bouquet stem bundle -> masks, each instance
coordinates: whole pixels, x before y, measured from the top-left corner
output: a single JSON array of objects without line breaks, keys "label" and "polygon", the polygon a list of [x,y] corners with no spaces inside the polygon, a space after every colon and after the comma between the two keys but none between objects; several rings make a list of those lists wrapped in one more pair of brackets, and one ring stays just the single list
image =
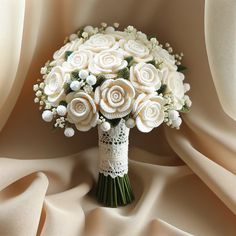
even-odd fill
[{"label": "bouquet stem bundle", "polygon": [[101,130],[101,128],[98,128],[99,134],[99,174],[98,179],[97,190],[96,195],[99,202],[106,206],[110,207],[114,207],[126,205],[130,203],[134,200],[134,197],[128,175],[128,145],[129,131],[130,129],[126,127],[124,120],[121,120],[117,126],[112,128],[106,132]]}]

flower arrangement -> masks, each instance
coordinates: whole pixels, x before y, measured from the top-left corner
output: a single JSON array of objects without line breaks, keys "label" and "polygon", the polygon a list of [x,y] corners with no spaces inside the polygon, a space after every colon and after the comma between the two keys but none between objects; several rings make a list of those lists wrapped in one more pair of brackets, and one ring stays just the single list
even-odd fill
[{"label": "flower arrangement", "polygon": [[128,137],[130,129],[136,127],[139,131],[147,133],[165,123],[170,127],[179,129],[182,121],[179,113],[189,111],[191,104],[189,96],[185,94],[190,88],[189,84],[184,82],[185,75],[181,72],[186,68],[181,65],[182,53],[174,54],[170,44],[161,45],[155,37],[149,37],[132,26],[129,26],[122,31],[118,29],[119,25],[116,23],[112,26],[102,23],[101,27],[86,26],[68,37],[61,48],[54,53],[53,60],[47,62],[41,69],[42,78],[33,87],[36,96],[34,102],[39,104],[39,108],[42,112],[43,121],[52,122],[54,127],[64,129],[65,136],[71,137],[75,134],[75,130],[87,131],[94,127],[98,126],[99,134],[99,175],[97,191],[97,197],[99,201],[108,206],[114,207],[129,203],[134,199],[128,176]]}]

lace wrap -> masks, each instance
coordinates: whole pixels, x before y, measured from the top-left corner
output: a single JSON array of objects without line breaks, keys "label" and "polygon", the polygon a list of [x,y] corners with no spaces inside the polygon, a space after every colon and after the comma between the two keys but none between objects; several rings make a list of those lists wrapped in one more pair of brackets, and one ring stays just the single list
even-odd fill
[{"label": "lace wrap", "polygon": [[129,132],[130,129],[126,127],[124,120],[121,120],[119,124],[115,127],[106,132],[102,131],[98,125],[99,145],[99,172],[106,176],[110,175],[113,179],[118,176],[122,177],[128,173],[128,154]]}]

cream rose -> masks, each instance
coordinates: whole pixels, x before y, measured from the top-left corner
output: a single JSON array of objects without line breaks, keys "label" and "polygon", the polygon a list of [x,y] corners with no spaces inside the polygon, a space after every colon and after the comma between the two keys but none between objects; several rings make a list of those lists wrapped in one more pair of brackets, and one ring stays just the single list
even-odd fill
[{"label": "cream rose", "polygon": [[181,99],[183,98],[185,91],[184,82],[183,84],[184,76],[182,73],[175,71],[162,70],[163,72],[163,83],[167,85],[166,92],[169,92],[173,94],[176,98]]},{"label": "cream rose", "polygon": [[64,59],[65,57],[65,52],[68,51],[73,51],[77,50],[82,43],[83,43],[83,39],[77,39],[67,43],[62,47],[54,53],[53,58],[55,60]]},{"label": "cream rose", "polygon": [[167,67],[168,69],[172,71],[176,71],[177,70],[177,66],[175,64],[175,59],[173,55],[169,54],[167,50],[160,48],[162,47],[157,47],[152,53],[156,61],[157,60],[159,62],[163,62],[160,65],[161,68]]},{"label": "cream rose", "polygon": [[93,54],[91,51],[83,49],[81,49],[79,50],[74,52],[68,57],[67,61],[63,63],[63,67],[66,69],[71,70],[77,69],[78,70],[85,69],[87,68],[89,63],[92,58]]},{"label": "cream rose", "polygon": [[145,94],[140,94],[136,99],[133,105],[133,108],[132,113],[135,119],[137,128],[142,132],[146,132],[145,133],[149,132],[154,128],[158,127],[164,120],[164,112],[163,108],[164,104],[164,99],[155,93],[147,95]]},{"label": "cream rose", "polygon": [[84,48],[92,51],[97,53],[103,51],[103,50],[114,49],[118,49],[120,43],[116,42],[115,37],[109,34],[97,34],[92,36],[83,44],[82,48]]},{"label": "cream rose", "polygon": [[102,85],[96,88],[95,93],[95,102],[100,106],[100,110],[103,115],[107,118],[110,119],[121,118],[125,116],[131,112],[133,100],[135,96],[135,92],[133,87],[131,83],[128,81],[124,79],[120,78],[115,80],[111,79],[106,80]]},{"label": "cream rose", "polygon": [[67,111],[68,109],[67,118],[70,123],[71,123],[75,124],[76,128],[81,131],[87,131],[93,127],[95,127],[97,123],[99,117],[96,106],[92,97],[86,93],[84,92],[74,92],[76,93],[71,93],[67,95],[66,100],[68,104]]},{"label": "cream rose", "polygon": [[161,86],[161,78],[162,74],[160,70],[157,69],[154,65],[142,62],[141,62],[131,67],[130,70],[130,80],[136,90],[141,93],[143,92],[146,93],[152,93],[159,89]]},{"label": "cream rose", "polygon": [[45,81],[44,93],[48,96],[47,99],[49,103],[53,106],[58,106],[60,101],[64,99],[65,95],[64,90],[64,86],[66,79],[69,75],[64,71],[62,67],[56,65],[46,77],[44,83]]},{"label": "cream rose", "polygon": [[117,72],[122,69],[126,67],[128,64],[126,60],[124,60],[124,55],[116,50],[108,50],[99,53],[94,56],[93,60],[90,61],[89,66],[89,71],[93,74],[97,75],[102,74],[107,75],[108,73],[111,77],[115,77]]},{"label": "cream rose", "polygon": [[133,56],[135,61],[139,62],[143,61],[145,62],[149,61],[153,59],[153,57],[150,53],[149,49],[148,48],[145,44],[140,41],[135,40],[131,39],[127,41],[128,40],[122,39],[118,42],[120,43],[120,47],[124,50],[124,55],[127,56]]}]

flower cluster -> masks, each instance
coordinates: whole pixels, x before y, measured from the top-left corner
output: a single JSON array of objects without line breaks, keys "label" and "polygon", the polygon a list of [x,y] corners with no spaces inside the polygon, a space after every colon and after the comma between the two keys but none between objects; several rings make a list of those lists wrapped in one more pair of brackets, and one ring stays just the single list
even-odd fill
[{"label": "flower cluster", "polygon": [[65,136],[70,137],[75,133],[74,127],[80,131],[87,131],[99,124],[104,131],[106,131],[118,124],[124,118],[129,129],[135,127],[142,132],[149,132],[163,123],[178,129],[181,124],[180,112],[187,112],[192,104],[189,96],[185,94],[190,88],[189,84],[184,83],[184,74],[180,72],[186,68],[180,64],[183,54],[173,54],[173,50],[169,44],[161,45],[156,38],[148,38],[147,35],[130,26],[120,32],[117,22],[112,27],[104,23],[99,27],[87,26],[66,38],[64,46],[55,52],[52,60],[47,62],[41,69],[42,79],[33,87],[36,96],[35,103],[39,103],[40,110],[43,110],[42,115],[43,120],[47,122],[54,121],[54,128],[63,128]]}]

